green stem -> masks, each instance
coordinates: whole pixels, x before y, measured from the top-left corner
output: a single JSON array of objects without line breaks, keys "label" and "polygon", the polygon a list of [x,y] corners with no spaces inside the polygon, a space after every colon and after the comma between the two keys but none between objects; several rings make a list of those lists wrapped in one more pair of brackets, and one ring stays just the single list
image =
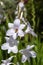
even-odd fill
[{"label": "green stem", "polygon": [[31,0],[32,2],[32,17],[33,25],[33,29],[35,29],[35,9],[34,5],[33,0]]}]

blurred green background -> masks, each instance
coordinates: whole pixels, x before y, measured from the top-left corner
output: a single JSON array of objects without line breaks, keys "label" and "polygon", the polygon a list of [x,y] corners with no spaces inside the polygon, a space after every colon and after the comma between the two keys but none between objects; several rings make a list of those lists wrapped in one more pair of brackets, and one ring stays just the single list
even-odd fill
[{"label": "blurred green background", "polygon": [[[37,57],[35,59],[31,59],[31,62],[29,63],[27,62],[24,65],[43,65],[43,0],[28,0],[28,2],[27,3],[25,3],[25,6],[27,10],[27,18],[35,32],[36,32],[36,34],[39,36],[37,38],[32,37],[31,35],[27,35],[25,36],[25,42],[29,43],[29,44],[35,44],[36,46],[35,46],[35,50],[37,54]],[[17,4],[18,4],[19,0],[0,0],[0,61],[1,61],[2,59],[5,59],[10,56],[11,54],[8,55],[6,51],[3,51],[1,49],[1,45],[5,42],[4,36],[5,37],[5,34],[8,28],[8,22],[13,22],[15,18],[15,13],[14,14]],[[22,48],[24,47],[24,42],[23,39],[21,39],[23,41],[21,42],[22,43]],[[22,63],[20,65],[23,65]],[[16,56],[19,57],[19,56]],[[19,59],[20,62],[20,59]],[[26,37],[26,36],[28,36]],[[2,3],[1,2],[2,2]],[[20,47],[21,48],[21,47]],[[1,62],[0,62],[1,63]]]}]

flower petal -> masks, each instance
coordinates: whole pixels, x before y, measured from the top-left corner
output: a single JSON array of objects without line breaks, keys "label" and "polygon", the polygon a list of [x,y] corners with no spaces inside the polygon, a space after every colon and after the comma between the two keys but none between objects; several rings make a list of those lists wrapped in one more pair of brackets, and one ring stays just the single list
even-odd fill
[{"label": "flower petal", "polygon": [[9,29],[6,33],[6,36],[12,36],[15,32],[13,29]]},{"label": "flower petal", "polygon": [[26,28],[25,33],[29,33],[30,32],[30,28],[28,26],[27,29]]},{"label": "flower petal", "polygon": [[8,27],[11,28],[13,28],[14,24],[12,23],[8,23]]},{"label": "flower petal", "polygon": [[12,63],[7,63],[7,65],[9,65],[13,64],[14,65],[14,63],[10,62]]},{"label": "flower petal", "polygon": [[20,2],[19,5],[20,8],[23,8],[24,7],[24,3]]},{"label": "flower petal", "polygon": [[7,50],[9,46],[8,43],[4,43],[1,47],[2,50]]},{"label": "flower petal", "polygon": [[8,55],[11,51],[11,50],[9,47],[8,51]]},{"label": "flower petal", "polygon": [[18,30],[18,36],[23,37],[24,36],[24,32],[22,30]]},{"label": "flower petal", "polygon": [[32,57],[35,58],[36,57],[36,53],[34,51],[30,51]]},{"label": "flower petal", "polygon": [[17,33],[14,33],[13,36],[14,39],[18,38],[17,37]]},{"label": "flower petal", "polygon": [[20,25],[20,19],[15,19],[14,21],[14,25]]},{"label": "flower petal", "polygon": [[6,41],[10,40],[9,39],[9,37],[5,37]]},{"label": "flower petal", "polygon": [[26,62],[27,58],[24,54],[22,57],[21,63],[22,61],[22,63]]},{"label": "flower petal", "polygon": [[24,29],[25,25],[26,24],[21,24],[19,28],[22,29]]},{"label": "flower petal", "polygon": [[6,63],[6,60],[0,60],[4,63]]},{"label": "flower petal", "polygon": [[9,57],[7,60],[9,60],[9,63],[11,61],[14,56]]},{"label": "flower petal", "polygon": [[31,34],[36,37],[37,37],[37,33],[36,35],[34,31],[31,31],[30,34]]},{"label": "flower petal", "polygon": [[17,45],[16,47],[15,45],[12,49],[13,54],[14,53],[17,53],[18,51]]},{"label": "flower petal", "polygon": [[26,49],[30,49],[29,50],[33,48],[34,47],[36,46],[34,45],[27,45]]}]

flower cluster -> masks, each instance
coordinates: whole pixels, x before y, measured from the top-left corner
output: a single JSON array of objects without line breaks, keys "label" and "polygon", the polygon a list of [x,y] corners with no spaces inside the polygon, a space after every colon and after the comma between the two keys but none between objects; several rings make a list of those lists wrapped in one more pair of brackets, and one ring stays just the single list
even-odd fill
[{"label": "flower cluster", "polygon": [[[18,50],[19,41],[18,38],[19,36],[21,38],[25,36],[25,34],[29,33],[30,34],[36,37],[38,36],[34,33],[34,31],[31,27],[30,23],[27,21],[26,16],[26,9],[24,5],[24,2],[21,0],[21,2],[19,2],[19,4],[17,6],[15,13],[16,16],[14,22],[12,23],[8,23],[8,25],[9,29],[7,30],[5,40],[6,38],[6,43],[2,44],[1,49],[4,50],[8,50],[8,54],[12,52],[13,53],[15,54],[20,53],[22,54],[22,57],[21,61],[22,63],[26,62],[26,60],[30,61],[30,57],[36,58],[34,57],[36,57],[36,53],[35,52],[31,50],[35,45],[27,45],[25,49]],[[10,62],[13,57],[12,55],[11,57],[6,60],[2,60],[3,63],[0,65],[9,65],[14,63],[10,63]],[[18,65],[18,63],[16,64]],[[24,15],[24,13],[25,13],[25,14]],[[22,40],[21,39],[21,41],[22,41]]]}]

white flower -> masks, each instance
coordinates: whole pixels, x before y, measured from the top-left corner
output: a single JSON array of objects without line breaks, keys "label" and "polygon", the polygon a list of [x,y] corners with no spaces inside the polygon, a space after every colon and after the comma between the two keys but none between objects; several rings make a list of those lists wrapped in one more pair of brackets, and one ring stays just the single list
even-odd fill
[{"label": "white flower", "polygon": [[17,53],[18,51],[18,46],[17,48],[18,44],[20,42],[14,39],[13,39],[12,35],[8,40],[7,38],[7,42],[2,45],[1,48],[3,50],[8,50],[8,53],[13,52],[13,53]]},{"label": "white flower", "polygon": [[24,35],[24,33],[22,29],[24,29],[25,25],[26,24],[20,24],[20,20],[19,19],[15,19],[14,24],[10,23],[8,25],[10,29],[6,32],[6,35],[9,36],[13,36],[13,37],[15,40],[18,36],[23,37]]},{"label": "white flower", "polygon": [[25,33],[29,33],[36,37],[37,37],[37,33],[36,35],[35,33],[31,27],[30,24],[27,24],[27,30],[26,28]]},{"label": "white flower", "polygon": [[27,49],[23,49],[19,51],[22,55],[23,53],[21,61],[22,63],[26,62],[26,60],[30,61],[30,57],[35,58],[36,57],[36,53],[33,51],[30,50],[34,47],[34,45],[30,46],[29,44],[26,48]]},{"label": "white flower", "polygon": [[11,56],[11,57],[5,60],[2,60],[3,63],[0,65],[9,65],[14,63],[10,62],[12,60],[13,56]]}]

